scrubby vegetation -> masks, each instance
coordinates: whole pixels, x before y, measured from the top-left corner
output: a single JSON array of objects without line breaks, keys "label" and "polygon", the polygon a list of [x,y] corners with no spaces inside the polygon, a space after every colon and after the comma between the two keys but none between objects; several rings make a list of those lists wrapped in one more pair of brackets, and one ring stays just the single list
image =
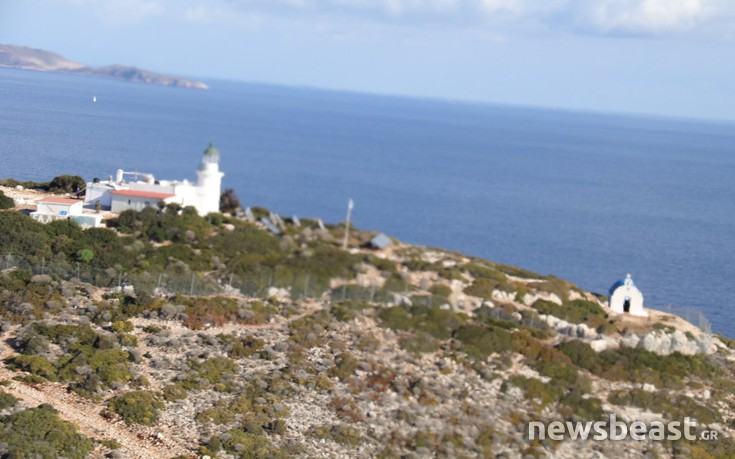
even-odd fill
[{"label": "scrubby vegetation", "polygon": [[533,303],[532,307],[542,314],[551,315],[567,321],[571,323],[579,324],[583,323],[592,328],[602,332],[610,331],[613,327],[607,321],[608,314],[603,309],[600,305],[586,300],[577,300],[565,302],[561,305],[548,301],[542,300],[538,300]]},{"label": "scrubby vegetation", "polygon": [[0,209],[10,209],[14,207],[15,203],[13,199],[7,196],[1,191],[0,192]]},{"label": "scrubby vegetation", "polygon": [[157,422],[160,410],[164,407],[157,394],[145,391],[133,391],[115,397],[109,400],[107,405],[110,412],[117,414],[127,423],[134,424],[151,425]]},{"label": "scrubby vegetation", "polygon": [[[82,394],[91,395],[102,389],[134,382],[134,377],[131,370],[131,357],[128,352],[120,348],[121,344],[135,344],[123,334],[104,334],[96,332],[89,326],[54,324],[36,322],[19,331],[17,342],[18,350],[24,354],[9,359],[8,364],[13,368],[29,372],[36,376],[53,381],[62,381],[70,383],[70,387]],[[47,358],[51,344],[57,346],[65,353],[51,360]]]},{"label": "scrubby vegetation", "polygon": [[83,459],[93,450],[93,444],[91,440],[77,433],[72,425],[64,421],[60,420],[55,410],[47,405],[42,405],[36,408],[20,411],[5,417],[0,417],[0,457],[15,458],[27,458],[36,457],[51,458],[62,457],[72,459]]},{"label": "scrubby vegetation", "polygon": [[18,400],[13,396],[0,390],[0,412],[6,409],[11,408],[15,406]]},{"label": "scrubby vegetation", "polygon": [[686,356],[679,353],[663,356],[641,349],[622,348],[618,350],[608,350],[598,353],[592,350],[588,344],[577,340],[573,340],[560,344],[559,349],[577,366],[606,379],[618,381],[628,381],[653,384],[658,387],[680,388],[687,382],[696,379],[707,381],[722,375],[722,372],[705,357],[700,355]]},{"label": "scrubby vegetation", "polygon": [[[171,205],[137,212],[125,211],[105,229],[83,230],[68,221],[42,225],[16,212],[0,212],[0,332],[10,350],[3,364],[17,384],[62,390],[67,397],[106,405],[105,416],[132,424],[144,442],[156,437],[155,424],[168,423],[168,431],[193,453],[214,457],[270,458],[315,456],[428,457],[553,456],[560,444],[526,441],[520,433],[529,420],[598,420],[608,412],[638,406],[675,419],[688,413],[704,423],[721,423],[730,432],[729,394],[735,390],[725,346],[713,356],[657,353],[621,346],[595,352],[591,336],[620,341],[624,327],[589,295],[566,281],[450,252],[399,245],[381,253],[359,247],[375,233],[353,231],[350,251],[341,250],[342,225],[321,227],[313,220],[285,224],[277,237],[256,224],[221,214],[199,217],[193,209]],[[33,430],[39,457],[83,457],[92,443],[77,434],[46,407],[30,409],[0,387],[0,426],[16,425]],[[634,447],[664,457],[680,449],[713,458],[727,447],[679,443]],[[23,439],[15,436],[10,443],[0,435],[0,457],[20,457]],[[639,324],[638,332],[674,333],[674,325]],[[612,455],[619,451],[596,444],[599,454]],[[269,210],[255,208],[256,218],[270,216]],[[129,446],[102,442],[105,449]],[[573,332],[561,331],[558,318]],[[709,394],[697,399],[686,391]],[[70,451],[70,437],[80,446]],[[698,339],[690,329],[686,339]]]},{"label": "scrubby vegetation", "polygon": [[251,433],[241,429],[233,429],[219,436],[214,436],[202,450],[202,454],[215,454],[224,451],[236,458],[247,459],[269,459],[283,457],[288,457],[276,449],[267,437],[262,434]]},{"label": "scrubby vegetation", "polygon": [[86,184],[82,177],[75,175],[61,175],[54,177],[50,182],[19,181],[12,179],[0,179],[0,186],[4,186],[14,188],[19,186],[26,189],[33,189],[47,191],[54,193],[73,193],[78,189],[84,189]]}]

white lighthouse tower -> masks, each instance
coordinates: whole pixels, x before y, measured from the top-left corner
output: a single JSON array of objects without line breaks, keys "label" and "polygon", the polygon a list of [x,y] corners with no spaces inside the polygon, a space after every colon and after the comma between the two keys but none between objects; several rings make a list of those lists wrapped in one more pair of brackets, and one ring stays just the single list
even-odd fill
[{"label": "white lighthouse tower", "polygon": [[211,212],[219,212],[219,204],[221,192],[221,184],[224,173],[220,172],[219,167],[219,163],[220,155],[218,150],[211,142],[203,154],[202,162],[197,172],[198,179],[197,184],[197,188],[199,196],[197,208],[200,215],[205,215]]}]

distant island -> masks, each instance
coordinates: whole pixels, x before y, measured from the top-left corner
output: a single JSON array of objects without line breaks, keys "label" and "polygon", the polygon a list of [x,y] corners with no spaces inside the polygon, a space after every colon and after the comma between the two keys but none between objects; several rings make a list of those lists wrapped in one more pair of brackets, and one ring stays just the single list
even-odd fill
[{"label": "distant island", "polygon": [[202,82],[189,81],[178,77],[156,73],[135,67],[115,64],[101,67],[92,67],[69,60],[60,55],[48,51],[18,46],[0,44],[0,68],[9,68],[71,74],[105,77],[134,82],[168,86],[201,89],[209,89],[208,85]]}]

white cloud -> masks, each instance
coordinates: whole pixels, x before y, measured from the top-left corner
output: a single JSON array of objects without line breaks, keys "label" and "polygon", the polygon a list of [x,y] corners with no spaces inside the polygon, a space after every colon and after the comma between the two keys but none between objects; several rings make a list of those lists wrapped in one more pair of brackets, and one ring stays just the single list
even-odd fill
[{"label": "white cloud", "polygon": [[709,0],[601,0],[591,1],[587,0],[580,9],[577,17],[582,25],[602,33],[624,33],[657,35],[661,34],[689,32],[733,13],[735,4]]},{"label": "white cloud", "polygon": [[518,15],[527,13],[527,7],[522,0],[481,0],[481,5],[487,14],[497,14],[510,13]]},{"label": "white cloud", "polygon": [[214,6],[196,5],[185,9],[182,13],[182,17],[188,22],[209,25],[219,24],[220,25],[235,25],[233,26],[252,28],[257,27],[264,23],[263,18],[258,15],[237,11],[219,6]]},{"label": "white cloud", "polygon": [[735,29],[735,0],[206,0],[57,0],[93,11],[102,20],[115,26],[133,26],[156,16],[178,17],[190,22],[213,24],[218,23],[249,27],[280,20],[325,22],[342,25],[349,24],[386,23],[395,26],[407,27],[428,25],[483,28],[499,32],[518,30],[529,24],[543,23],[547,28],[597,34],[656,36],[674,34],[705,34],[725,36]]},{"label": "white cloud", "polygon": [[78,8],[89,10],[98,18],[105,23],[113,26],[124,27],[135,26],[151,18],[166,14],[166,9],[161,1],[157,0],[106,0],[102,1],[88,0],[62,0]]}]

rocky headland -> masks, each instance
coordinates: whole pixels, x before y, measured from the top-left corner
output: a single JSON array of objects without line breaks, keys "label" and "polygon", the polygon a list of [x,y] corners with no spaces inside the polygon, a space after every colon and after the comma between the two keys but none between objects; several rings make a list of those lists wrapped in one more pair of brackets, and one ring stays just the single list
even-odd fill
[{"label": "rocky headland", "polygon": [[18,46],[0,44],[0,67],[49,72],[65,73],[91,76],[112,78],[127,81],[168,86],[201,89],[209,89],[205,83],[186,80],[175,76],[165,75],[130,66],[114,65],[95,67],[84,65],[67,59],[57,54],[48,51]]},{"label": "rocky headland", "polygon": [[[157,458],[169,457],[238,458],[304,457],[397,458],[461,457],[544,458],[733,457],[735,343],[670,314],[650,309],[647,319],[611,313],[602,297],[558,278],[453,252],[395,242],[380,251],[366,245],[375,232],[353,231],[347,250],[341,248],[344,226],[278,217],[264,209],[253,209],[253,221],[226,215],[197,216],[195,210],[171,207],[124,212],[108,221],[108,229],[83,230],[65,221],[42,225],[11,209],[0,213],[0,456],[25,451],[68,457]],[[697,419],[698,428],[720,432],[719,440],[615,441],[527,439],[528,422],[600,420],[611,414],[628,421]],[[281,231],[277,236],[258,220],[268,217]],[[53,426],[56,435],[49,437],[42,426]]]}]

